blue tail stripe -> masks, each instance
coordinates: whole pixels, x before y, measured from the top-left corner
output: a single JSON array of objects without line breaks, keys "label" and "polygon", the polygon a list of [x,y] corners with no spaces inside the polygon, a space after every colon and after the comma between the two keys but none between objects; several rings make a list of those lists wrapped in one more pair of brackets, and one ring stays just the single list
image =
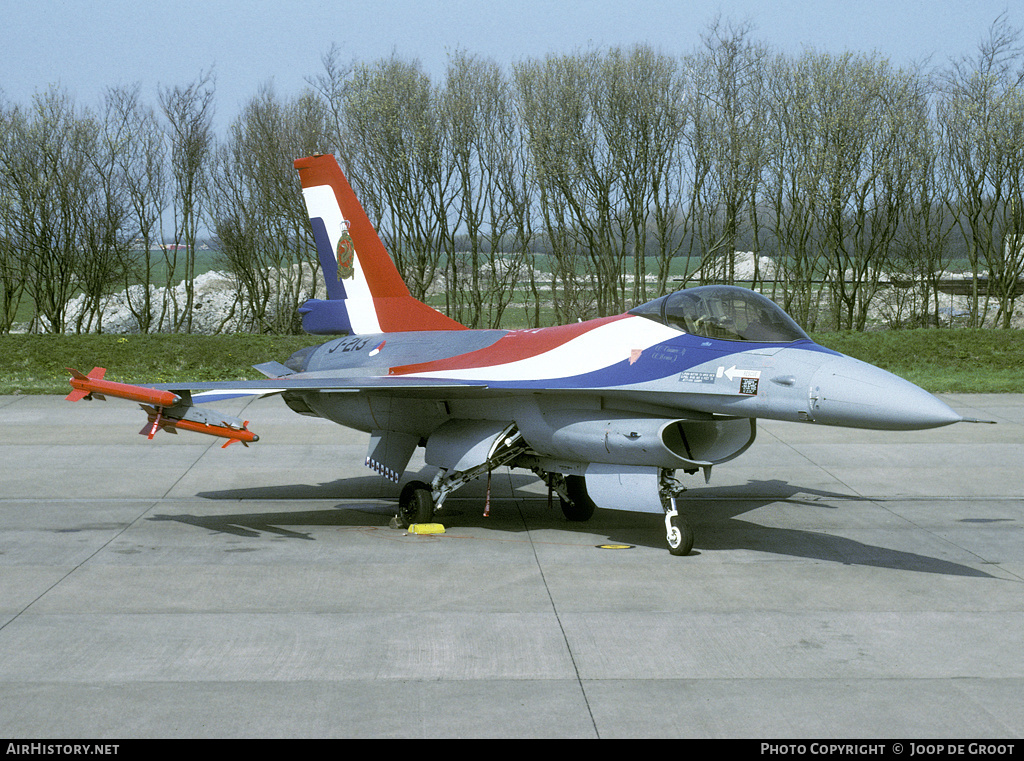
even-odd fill
[{"label": "blue tail stripe", "polygon": [[334,300],[347,298],[344,286],[338,275],[338,265],[324,221],[320,216],[310,219],[318,254],[322,269],[323,277],[325,281],[328,299]]}]

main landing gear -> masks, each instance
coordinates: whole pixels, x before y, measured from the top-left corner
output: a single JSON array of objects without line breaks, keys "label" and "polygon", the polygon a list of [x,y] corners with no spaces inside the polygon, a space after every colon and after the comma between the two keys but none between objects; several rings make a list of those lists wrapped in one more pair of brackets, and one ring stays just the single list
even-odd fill
[{"label": "main landing gear", "polygon": [[[458,486],[453,485],[453,480],[462,485],[464,479],[453,479],[443,471],[434,480],[434,485],[417,480],[410,481],[401,489],[398,505],[398,511],[391,524],[395,528],[407,528],[413,524],[430,522],[443,499]],[[554,473],[543,473],[542,478],[548,482],[553,492],[558,493],[561,509],[567,521],[580,522],[590,520],[596,509],[596,505],[587,494],[585,479],[581,476],[564,476]],[[435,492],[443,497],[435,502]]]},{"label": "main landing gear", "polygon": [[549,486],[549,500],[551,493],[558,493],[561,511],[566,519],[571,522],[583,522],[589,520],[593,515],[596,509],[596,504],[592,501],[587,492],[585,478],[577,475],[564,476],[558,473],[547,473],[543,471],[535,471]]},{"label": "main landing gear", "polygon": [[[515,467],[514,462],[528,453],[528,446],[515,425],[511,423],[495,440],[483,461],[462,471],[440,468],[429,484],[417,480],[411,481],[404,486],[400,494],[398,512],[392,522],[393,528],[406,528],[415,523],[429,523],[436,512],[440,511],[447,497],[467,483],[485,475],[489,480],[491,471],[503,466]],[[488,479],[488,494],[485,515],[489,512],[490,488]]]}]

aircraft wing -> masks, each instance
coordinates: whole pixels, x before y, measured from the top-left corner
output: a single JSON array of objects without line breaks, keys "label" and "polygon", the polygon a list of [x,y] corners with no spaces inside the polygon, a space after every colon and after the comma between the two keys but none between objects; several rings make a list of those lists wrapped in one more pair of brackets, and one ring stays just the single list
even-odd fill
[{"label": "aircraft wing", "polygon": [[432,395],[474,390],[479,391],[488,388],[487,383],[467,382],[454,382],[449,380],[397,377],[381,377],[377,376],[348,378],[330,377],[307,377],[298,374],[290,376],[249,381],[221,382],[184,382],[153,384],[144,387],[158,390],[200,392],[192,395],[193,402],[205,402],[241,396],[267,396],[290,391],[317,391],[323,393],[352,393],[372,391],[399,391],[403,393]]},{"label": "aircraft wing", "polygon": [[460,391],[481,391],[487,384],[450,382],[445,380],[383,377],[347,378],[321,374],[296,374],[262,380],[226,382],[180,382],[142,385],[126,384],[105,380],[106,368],[96,367],[86,375],[72,368],[70,381],[73,391],[66,397],[70,401],[117,398],[138,402],[150,419],[140,433],[152,438],[159,429],[172,433],[185,430],[226,438],[226,446],[237,441],[247,444],[259,440],[248,428],[248,422],[223,413],[197,408],[195,404],[246,396],[267,396],[292,391],[312,391],[341,394],[374,391],[397,391],[410,396],[449,396]]}]

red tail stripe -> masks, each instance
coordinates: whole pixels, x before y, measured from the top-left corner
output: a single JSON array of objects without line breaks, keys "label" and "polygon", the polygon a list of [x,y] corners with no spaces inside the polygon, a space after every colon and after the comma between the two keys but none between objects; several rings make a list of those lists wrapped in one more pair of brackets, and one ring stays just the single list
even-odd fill
[{"label": "red tail stripe", "polygon": [[409,292],[346,178],[340,169],[333,155],[323,155],[296,159],[294,164],[299,173],[302,187],[307,188],[326,185],[332,188],[343,215],[350,225],[349,230],[372,296],[376,298],[383,297],[410,296]]},{"label": "red tail stripe", "polygon": [[409,331],[454,330],[462,330],[467,329],[463,325],[410,296],[399,298],[374,299],[374,304],[381,329],[384,333]]}]

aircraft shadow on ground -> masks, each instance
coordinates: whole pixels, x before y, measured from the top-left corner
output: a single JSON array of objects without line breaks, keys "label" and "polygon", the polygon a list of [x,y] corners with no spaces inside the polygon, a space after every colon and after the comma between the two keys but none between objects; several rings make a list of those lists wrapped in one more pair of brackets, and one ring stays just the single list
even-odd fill
[{"label": "aircraft shadow on ground", "polygon": [[[740,515],[773,505],[801,506],[811,510],[856,510],[858,504],[873,500],[858,496],[805,488],[781,480],[751,481],[744,485],[696,488],[686,492],[678,505],[696,531],[695,554],[703,550],[747,550],[845,564],[959,576],[996,577],[967,565],[916,553],[873,545],[822,531],[765,526],[740,519]],[[253,538],[264,536],[316,540],[316,527],[386,527],[394,514],[399,487],[376,475],[317,484],[298,484],[231,489],[197,494],[201,499],[250,501],[365,500],[366,504],[341,504],[320,509],[246,512],[224,515],[154,515],[151,520],[173,520],[215,532]],[[475,527],[511,533],[550,528],[576,533],[604,535],[609,543],[665,548],[663,519],[658,515],[612,510],[598,510],[590,521],[579,523],[564,520],[556,497],[550,505],[534,477],[504,474],[494,479],[489,517],[483,515],[486,493],[485,481],[472,482],[451,497],[436,518],[452,530]]]},{"label": "aircraft shadow on ground", "polygon": [[679,509],[691,521],[702,547],[709,550],[728,550],[745,549],[845,564],[960,576],[996,578],[990,574],[970,566],[926,555],[874,545],[826,532],[759,525],[739,519],[740,515],[773,505],[802,506],[812,510],[856,510],[862,505],[877,503],[879,499],[801,487],[780,480],[752,481],[743,486],[697,489],[687,492]]}]

